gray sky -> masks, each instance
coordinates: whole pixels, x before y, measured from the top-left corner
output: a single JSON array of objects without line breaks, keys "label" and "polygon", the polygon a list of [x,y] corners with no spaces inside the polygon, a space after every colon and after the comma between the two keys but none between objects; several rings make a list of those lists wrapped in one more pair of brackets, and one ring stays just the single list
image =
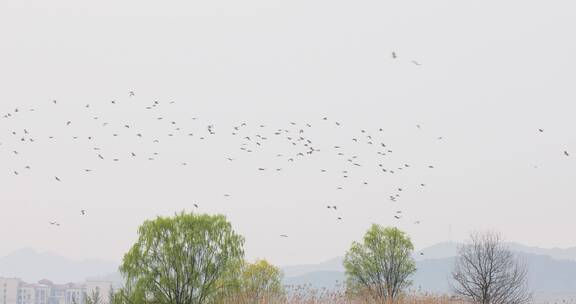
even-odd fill
[{"label": "gray sky", "polygon": [[[573,81],[576,69],[575,8],[571,1],[342,1],[338,0],[274,1],[97,1],[2,1],[0,5],[0,114],[21,109],[16,118],[0,120],[1,255],[26,246],[80,259],[93,257],[118,261],[135,239],[137,227],[144,219],[190,209],[197,202],[202,212],[224,213],[246,240],[247,257],[264,257],[277,264],[312,263],[343,254],[353,240],[358,240],[371,223],[399,226],[410,234],[418,249],[447,239],[461,240],[473,229],[498,229],[510,240],[538,246],[576,246],[573,236],[575,229],[576,128]],[[257,125],[265,123],[269,137],[274,129],[312,123],[307,133],[323,151],[293,164],[274,156],[278,153],[292,153],[285,141],[275,140],[250,156],[239,149],[241,140],[230,135],[233,126],[245,121],[252,136],[260,131]],[[383,175],[372,169],[378,162],[371,146],[351,143],[363,128],[394,148],[386,166],[408,163],[413,166],[399,175]],[[357,155],[367,166],[352,169],[328,150],[340,144],[348,155]],[[192,139],[183,135],[167,138],[168,123],[161,124],[154,118],[161,115],[196,134]],[[38,141],[23,146],[11,132],[27,128]],[[145,134],[146,142],[137,139],[120,126],[127,122]],[[405,189],[401,200],[393,204],[387,197],[398,187]],[[218,134],[203,141],[198,138],[211,123]],[[155,99],[163,104],[155,113],[143,109]],[[106,161],[97,159],[93,146],[101,146]],[[337,170],[356,170],[345,182]],[[403,209],[404,219],[393,221],[394,211]],[[51,219],[63,223],[59,230],[47,224]],[[151,152],[158,152],[157,161],[144,160]],[[339,205],[339,211],[326,210],[327,203]],[[163,137],[161,144],[150,143],[153,136]],[[127,159],[131,151],[138,153],[138,159]],[[79,209],[88,209],[87,217],[79,216]],[[100,127],[103,120],[112,123],[109,128]],[[84,137],[95,136],[95,144]],[[282,166],[280,174],[271,170]],[[100,115],[99,124],[91,118]],[[134,89],[136,97],[127,96]]]}]

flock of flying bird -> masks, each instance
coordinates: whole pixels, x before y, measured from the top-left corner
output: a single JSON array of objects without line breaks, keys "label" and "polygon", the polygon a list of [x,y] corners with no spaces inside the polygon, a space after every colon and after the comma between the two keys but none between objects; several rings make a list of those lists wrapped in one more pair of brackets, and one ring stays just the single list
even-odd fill
[{"label": "flock of flying bird", "polygon": [[[223,131],[234,137],[239,145],[237,153],[255,154],[272,141],[283,141],[282,145],[289,147],[272,156],[277,160],[284,161],[289,164],[295,163],[319,153],[331,153],[342,161],[342,170],[321,169],[319,173],[335,172],[345,180],[350,180],[354,170],[367,165],[359,155],[345,152],[343,148],[345,144],[334,145],[329,148],[318,146],[309,133],[313,126],[311,122],[301,123],[292,121],[280,128],[272,129],[263,124],[250,124],[246,122],[241,122],[231,127],[230,131]],[[100,129],[99,133],[82,136],[71,136],[72,142],[78,142],[83,139],[85,143],[92,144],[91,152],[94,158],[100,161],[120,161],[120,157],[109,157],[110,152],[98,145],[98,139],[107,136],[117,137],[127,135],[118,131],[120,129],[129,130],[133,138],[150,141],[155,144],[161,144],[162,137],[148,138],[142,130],[136,131],[131,124],[124,122],[117,122],[105,121],[104,117],[95,115],[90,104],[85,104],[83,110]],[[349,143],[363,149],[370,146],[375,156],[382,160],[373,167],[382,174],[392,175],[397,174],[404,170],[409,170],[412,166],[407,163],[392,165],[384,165],[384,159],[393,152],[390,146],[381,140],[377,134],[385,131],[381,128],[372,131],[365,129],[358,130],[357,135],[349,139]],[[147,118],[159,121],[166,121],[169,128],[166,136],[171,137],[178,136],[196,138],[203,140],[211,136],[217,136],[216,127],[212,124],[206,124],[203,131],[197,132],[184,131],[184,126],[177,122],[154,114]],[[35,143],[39,139],[33,135],[34,129],[25,129],[19,130],[9,130],[9,140],[0,140],[0,147],[12,146],[14,156],[21,157],[25,154],[19,152],[18,145]],[[128,94],[128,100],[121,102],[150,111],[176,103],[155,101],[150,104],[143,105],[135,101],[136,94],[131,90]],[[322,116],[317,122],[335,128],[343,128],[343,123]],[[18,108],[3,115],[5,120],[16,119],[27,112]],[[387,197],[390,201],[395,202],[401,198],[404,188],[399,187]],[[257,172],[269,171],[274,172],[282,172],[282,167],[269,168],[263,167],[258,167]],[[61,107],[53,110],[61,112],[65,105],[55,100],[51,100],[52,107]],[[61,122],[63,127],[68,128],[79,124],[74,121],[66,120]],[[144,158],[150,161],[154,160],[159,156],[159,152],[150,152]],[[119,105],[120,101],[113,100],[100,104],[112,107]],[[66,182],[62,175],[54,175],[53,180],[58,183]],[[403,217],[402,211],[398,209],[392,217],[399,220]],[[141,155],[132,151],[123,157],[134,158]],[[236,162],[239,156],[231,156],[224,159],[228,162]],[[338,212],[338,206],[330,203],[326,208]],[[45,139],[54,143],[58,136],[50,135]],[[53,226],[61,226],[60,221],[52,220],[48,223]],[[94,168],[83,168],[82,171],[86,174],[93,172]],[[78,212],[82,217],[87,215],[87,210],[83,209]],[[343,190],[345,185],[336,185],[334,190]],[[369,185],[367,180],[358,181],[359,185]],[[21,175],[20,170],[14,170],[12,175],[17,176]],[[24,170],[32,170],[32,165],[25,165]],[[343,220],[343,216],[338,215],[335,220]],[[428,165],[424,168],[433,169],[434,165]],[[187,166],[188,162],[181,162],[181,166]],[[425,187],[425,183],[420,183],[417,187]],[[198,203],[193,203],[194,208],[199,208]],[[29,112],[36,112],[36,109],[28,109]],[[288,234],[283,234],[279,236],[286,238]],[[190,117],[191,120],[197,120],[197,117]],[[229,197],[230,193],[223,196]],[[420,220],[413,223],[419,224]],[[418,130],[422,127],[417,125]],[[441,140],[442,136],[436,139]]]},{"label": "flock of flying bird", "polygon": [[[224,133],[237,138],[239,153],[255,154],[272,141],[282,141],[284,146],[288,148],[283,151],[278,151],[273,157],[291,164],[319,153],[329,153],[338,158],[342,163],[342,170],[334,170],[345,180],[351,180],[350,176],[360,167],[370,167],[385,175],[394,175],[406,171],[415,166],[427,169],[435,169],[433,164],[415,165],[405,162],[392,165],[385,164],[388,156],[395,152],[379,135],[385,130],[381,127],[375,130],[359,129],[352,138],[347,139],[349,144],[355,145],[363,150],[369,150],[378,161],[374,164],[367,164],[359,155],[345,151],[342,143],[330,147],[320,146],[309,133],[314,124],[320,123],[326,125],[330,125],[334,128],[343,128],[343,124],[339,121],[333,120],[327,117],[319,117],[317,121],[302,123],[292,121],[281,127],[272,129],[263,124],[250,124],[246,122],[241,122],[224,131],[217,130],[214,124],[207,124],[203,126],[204,130],[184,131],[185,126],[164,116],[155,116],[153,110],[169,105],[175,104],[175,102],[162,102],[155,100],[149,104],[143,105],[134,101],[137,94],[133,91],[128,91],[128,101],[121,101],[151,112],[150,118],[160,122],[166,122],[165,126],[169,127],[167,137],[189,137],[201,140]],[[160,144],[163,139],[159,137],[149,138],[143,130],[136,131],[130,123],[124,122],[120,123],[105,121],[104,117],[98,116],[91,112],[91,104],[82,106],[101,129],[103,133],[88,135],[83,137],[73,136],[71,140],[78,141],[83,139],[87,142],[93,144],[91,153],[100,161],[120,161],[119,157],[108,157],[105,152],[97,143],[99,138],[112,135],[114,137],[122,136],[117,128],[130,131],[133,138],[150,141],[154,144]],[[38,139],[33,136],[33,130],[25,128],[21,130],[9,130],[10,140],[0,139],[0,149],[7,141],[13,148],[10,153],[16,156],[21,156],[17,145],[34,143]],[[398,187],[388,195],[388,201],[397,202],[405,191],[404,187]],[[18,108],[3,115],[4,120],[15,119],[27,111]],[[258,167],[257,172],[267,171],[278,172],[282,171],[281,167],[270,168]],[[159,156],[159,152],[152,152],[144,157],[149,161],[153,161]],[[325,206],[331,212],[338,212],[339,208],[333,202]],[[393,215],[394,220],[400,220],[404,216],[402,210],[397,210]],[[108,106],[117,106],[121,102],[116,100],[107,101]],[[237,162],[237,156],[225,157],[226,162]],[[64,182],[62,176],[54,175],[53,180],[58,183]],[[64,127],[71,127],[74,122],[70,120],[62,121]],[[52,100],[50,105],[57,108],[63,106],[56,100]],[[134,158],[141,155],[132,151],[126,157]],[[48,223],[53,226],[61,226],[60,222],[52,220]],[[81,216],[86,216],[88,211],[84,209],[78,211]],[[27,171],[32,170],[32,165],[25,165],[22,169]],[[344,185],[336,185],[334,190],[344,190]],[[23,173],[19,170],[13,170],[13,175],[18,176]],[[84,173],[94,172],[92,168],[83,168]],[[425,188],[426,184],[422,182],[417,184],[417,188]],[[362,180],[359,185],[368,185],[368,180]],[[56,137],[51,135],[46,139],[53,141]],[[397,56],[394,51],[391,57],[396,60]],[[564,151],[564,156],[570,156],[569,151]],[[340,221],[344,218],[339,215],[335,219]],[[320,169],[321,173],[326,173],[330,170]],[[181,162],[181,166],[187,166],[188,162]],[[199,208],[198,203],[193,203],[194,208]],[[288,234],[281,234],[280,237],[287,238]],[[35,112],[35,109],[28,109],[27,112]],[[444,137],[435,137],[440,142]],[[418,219],[412,224],[421,224]],[[197,117],[188,117],[192,120],[197,120]],[[542,128],[537,130],[541,133],[545,131]],[[416,129],[421,129],[421,125],[416,125]],[[416,66],[421,64],[413,61]],[[223,196],[229,197],[230,193]],[[117,131],[106,131],[112,129]]]}]

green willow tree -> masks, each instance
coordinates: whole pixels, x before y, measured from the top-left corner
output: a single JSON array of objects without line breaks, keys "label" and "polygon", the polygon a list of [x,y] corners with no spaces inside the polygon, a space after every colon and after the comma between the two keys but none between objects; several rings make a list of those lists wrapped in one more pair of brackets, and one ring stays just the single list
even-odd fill
[{"label": "green willow tree", "polygon": [[243,248],[244,238],[233,231],[230,223],[221,215],[214,216],[189,214],[183,212],[172,217],[159,217],[154,220],[145,221],[139,229],[139,238],[129,251],[124,257],[120,270],[126,279],[121,302],[126,302],[131,304],[150,303],[173,304],[199,304],[213,302],[221,290],[227,287],[227,278],[235,277],[234,273],[238,271],[244,256]]},{"label": "green willow tree", "polygon": [[242,271],[240,278],[240,283],[241,293],[252,303],[269,303],[280,299],[284,294],[282,283],[282,274],[279,268],[269,263],[265,260],[258,260],[254,263],[247,264]]},{"label": "green willow tree", "polygon": [[379,303],[393,303],[405,288],[412,284],[408,278],[416,271],[415,263],[412,257],[413,245],[409,237],[403,232],[396,228],[387,228],[374,224],[365,234],[362,243],[354,242],[344,259],[348,288],[352,291],[366,290],[372,298]]},{"label": "green willow tree", "polygon": [[229,284],[229,288],[225,289],[219,297],[216,303],[221,304],[248,304],[263,303],[267,304],[284,303],[285,291],[282,285],[282,273],[280,269],[264,260],[258,260],[253,263],[245,263],[242,267],[240,272],[229,281],[234,284]]}]

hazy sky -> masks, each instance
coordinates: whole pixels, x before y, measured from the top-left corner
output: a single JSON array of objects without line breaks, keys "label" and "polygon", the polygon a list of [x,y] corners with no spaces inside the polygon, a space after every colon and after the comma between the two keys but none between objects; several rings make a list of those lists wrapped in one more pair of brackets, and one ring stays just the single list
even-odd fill
[{"label": "hazy sky", "polygon": [[[27,1],[3,0],[0,4],[0,114],[21,110],[15,119],[0,119],[0,256],[25,246],[52,251],[75,259],[96,258],[118,261],[135,239],[137,226],[145,219],[191,209],[194,202],[200,205],[199,211],[225,214],[245,239],[248,258],[263,257],[277,264],[313,263],[343,254],[353,240],[358,240],[371,223],[398,226],[409,233],[418,249],[447,239],[462,240],[473,229],[498,229],[510,240],[538,246],[575,247],[576,215],[576,92],[574,88],[576,65],[576,8],[572,1],[446,1],[342,1],[338,0],[246,1]],[[278,139],[257,153],[247,154],[239,149],[242,140],[231,135],[232,126],[247,122],[247,133],[265,132],[270,138],[274,129],[313,124],[306,132],[323,151],[293,164],[275,157],[276,153],[291,153],[290,147]],[[361,128],[393,147],[390,164],[411,163],[411,169],[396,175],[382,175],[366,166],[377,164],[374,150],[366,144],[353,145],[351,138],[359,136]],[[348,155],[356,155],[368,165],[356,170],[327,151],[340,144]],[[168,138],[169,123],[159,124],[157,116],[177,121],[183,132],[195,132],[193,139],[182,135]],[[140,142],[121,125],[128,123],[145,135],[146,143]],[[405,188],[402,199],[393,204],[387,196],[399,186]],[[25,127],[37,141],[31,145],[18,142]],[[217,136],[199,140],[209,123],[215,126]],[[156,99],[163,105],[155,113],[143,109]],[[101,162],[92,149],[97,145],[108,158]],[[337,171],[355,170],[346,182]],[[394,211],[403,209],[404,219],[394,222]],[[151,152],[159,152],[156,161],[146,161]],[[63,223],[59,229],[48,224],[52,219]],[[338,211],[326,210],[326,204],[337,204]],[[150,143],[154,136],[163,138],[161,144]],[[88,210],[87,217],[80,216],[80,209]],[[107,128],[100,126],[105,120],[112,124]],[[140,157],[128,159],[133,150]],[[281,174],[271,171],[282,166]]]}]

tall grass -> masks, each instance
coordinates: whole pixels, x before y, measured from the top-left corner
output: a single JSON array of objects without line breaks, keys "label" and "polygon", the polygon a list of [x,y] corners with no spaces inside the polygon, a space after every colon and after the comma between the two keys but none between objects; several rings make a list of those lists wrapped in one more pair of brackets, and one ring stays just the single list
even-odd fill
[{"label": "tall grass", "polygon": [[[261,295],[237,294],[230,297],[223,302],[226,304],[381,304],[376,302],[366,293],[362,293],[351,295],[346,293],[343,288],[331,289],[318,289],[314,288],[309,285],[303,285],[299,286],[287,286],[284,294],[280,295]],[[395,301],[394,304],[467,304],[466,302],[449,296],[419,293],[411,293],[404,295]]]}]

